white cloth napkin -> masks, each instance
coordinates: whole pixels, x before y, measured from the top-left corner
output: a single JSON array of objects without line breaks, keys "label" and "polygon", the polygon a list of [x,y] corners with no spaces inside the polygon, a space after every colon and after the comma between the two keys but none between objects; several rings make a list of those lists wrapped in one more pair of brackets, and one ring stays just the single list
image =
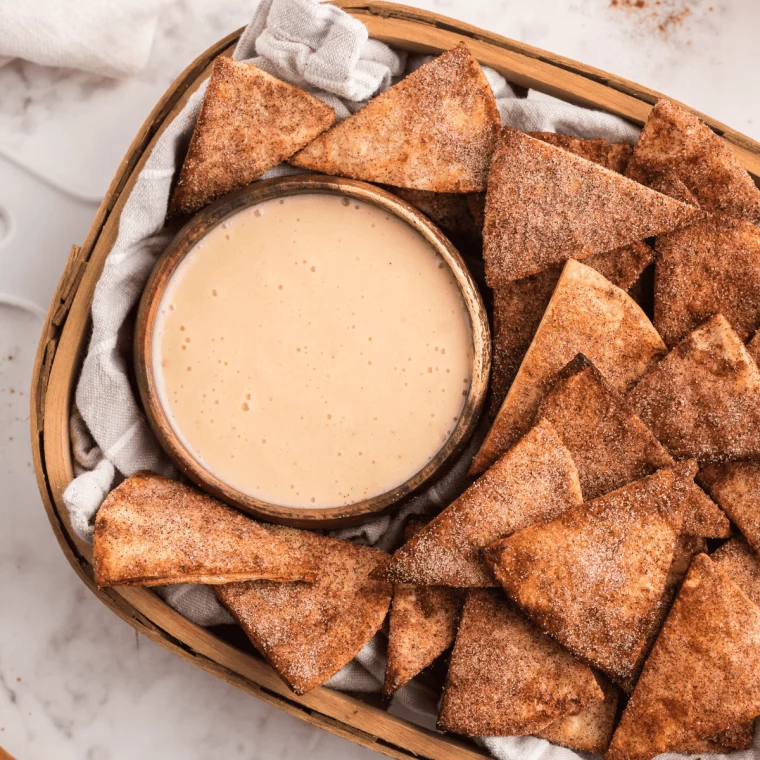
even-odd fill
[{"label": "white cloth napkin", "polygon": [[121,77],[136,74],[146,65],[151,50],[162,0],[0,0],[0,65],[18,57],[44,65],[82,69],[110,77]]},{"label": "white cloth napkin", "polygon": [[[117,481],[143,468],[170,474],[174,471],[153,436],[135,398],[127,373],[133,324],[128,320],[158,257],[173,235],[163,227],[172,178],[191,133],[205,89],[201,87],[158,140],[121,213],[119,232],[97,285],[92,308],[92,335],[76,391],[76,409],[70,422],[77,476],[63,494],[75,530],[82,539],[91,540],[93,520],[102,501]],[[398,78],[430,58],[407,55],[370,39],[363,25],[335,7],[320,5],[314,0],[261,0],[235,51],[235,59],[251,61],[275,75],[305,87],[336,109],[339,120],[358,110],[367,99],[389,87]],[[526,130],[560,131],[580,136],[634,142],[639,131],[621,118],[541,97],[517,98],[509,83],[497,72],[486,69],[503,121]],[[385,516],[366,525],[338,532],[344,538],[390,550],[397,546],[408,514],[434,514],[456,497],[465,485],[470,450],[446,478],[406,505],[393,517]],[[385,665],[383,636],[378,634],[328,685],[342,690],[379,691]],[[191,620],[205,626],[232,621],[206,586],[176,585],[157,590],[168,603]],[[537,738],[484,738],[483,745],[500,758],[512,760],[564,760],[579,756]],[[396,701],[428,718],[435,714],[437,697],[413,682],[400,690]],[[265,175],[271,176],[296,171],[284,165]]]}]

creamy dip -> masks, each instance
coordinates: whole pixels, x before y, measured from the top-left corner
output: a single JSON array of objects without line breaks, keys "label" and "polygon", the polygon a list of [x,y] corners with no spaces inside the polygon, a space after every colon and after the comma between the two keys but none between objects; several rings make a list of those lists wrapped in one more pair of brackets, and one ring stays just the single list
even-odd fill
[{"label": "creamy dip", "polygon": [[408,480],[434,457],[451,433],[461,413],[469,387],[472,362],[472,333],[466,307],[451,269],[422,235],[407,223],[375,205],[334,195],[312,193],[268,201],[239,212],[209,232],[188,254],[173,275],[160,304],[153,345],[159,396],[175,431],[192,455],[218,478],[246,494],[279,505],[301,507],[341,506],[386,492]]}]

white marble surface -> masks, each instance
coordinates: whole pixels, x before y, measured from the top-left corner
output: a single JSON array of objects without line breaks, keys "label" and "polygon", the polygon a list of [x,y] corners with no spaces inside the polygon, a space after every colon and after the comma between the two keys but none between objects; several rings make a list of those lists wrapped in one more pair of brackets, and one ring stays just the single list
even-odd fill
[{"label": "white marble surface", "polygon": [[[20,760],[83,758],[101,760],[141,757],[192,760],[219,758],[371,757],[370,753],[285,715],[195,669],[142,638],[112,614],[83,587],[60,553],[40,503],[32,469],[28,438],[28,385],[41,319],[16,309],[0,307],[0,637],[0,745]],[[245,22],[254,0],[166,0],[151,61],[142,75],[121,83],[81,73],[14,62],[0,70],[0,289],[46,308],[61,272],[70,243],[82,241],[102,193],[135,131],[170,81],[201,49]],[[625,0],[515,0],[410,0],[411,4],[437,11],[631,78],[677,98],[760,140],[760,100],[755,82],[760,56],[754,37],[760,25],[760,3],[753,0],[645,0],[648,8],[632,9]],[[681,23],[668,22],[669,14],[682,17]]]}]

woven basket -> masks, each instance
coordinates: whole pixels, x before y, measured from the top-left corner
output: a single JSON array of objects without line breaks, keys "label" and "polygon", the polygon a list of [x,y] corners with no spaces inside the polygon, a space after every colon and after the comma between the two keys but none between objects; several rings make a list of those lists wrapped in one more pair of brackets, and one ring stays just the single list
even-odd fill
[{"label": "woven basket", "polygon": [[[106,605],[144,635],[188,661],[271,704],[314,725],[395,758],[423,757],[438,760],[480,758],[485,754],[473,744],[437,734],[393,716],[369,702],[330,689],[318,688],[301,697],[295,696],[241,637],[233,642],[187,621],[147,589],[134,588],[97,590],[92,577],[91,548],[74,537],[61,496],[73,476],[68,424],[74,389],[89,332],[89,318],[94,289],[116,235],[120,213],[155,140],[210,71],[210,65],[217,56],[231,53],[242,29],[217,42],[184,70],[164,95],[138,133],[118,169],[82,246],[74,245],[49,310],[38,349],[32,383],[31,433],[35,470],[44,506],[62,550],[84,583]],[[659,94],[609,74],[435,14],[383,2],[358,3],[347,0],[334,2],[365,23],[372,37],[413,52],[439,53],[464,39],[478,60],[502,73],[511,83],[538,90],[576,104],[604,110],[642,125]],[[732,145],[741,163],[756,178],[760,176],[760,144],[703,115],[697,114]]]}]

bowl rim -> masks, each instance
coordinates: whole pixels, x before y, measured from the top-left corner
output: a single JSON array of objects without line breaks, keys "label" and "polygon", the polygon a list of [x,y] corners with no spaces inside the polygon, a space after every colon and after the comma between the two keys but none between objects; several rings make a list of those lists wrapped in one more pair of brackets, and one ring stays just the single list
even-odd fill
[{"label": "bowl rim", "polygon": [[[490,327],[480,291],[459,252],[434,224],[416,208],[382,188],[360,181],[325,175],[296,175],[259,181],[219,198],[187,221],[174,237],[156,263],[141,296],[135,329],[134,364],[139,395],[149,423],[161,446],[183,474],[203,490],[256,518],[297,527],[328,528],[359,524],[388,511],[429,484],[451,466],[475,431],[487,394],[491,360]],[[206,468],[186,447],[175,430],[160,398],[152,359],[155,327],[161,300],[177,268],[199,240],[233,214],[265,201],[307,193],[339,195],[371,203],[390,212],[416,229],[446,262],[455,277],[470,319],[473,348],[471,381],[465,403],[457,423],[444,444],[427,464],[404,482],[386,492],[348,505],[331,507],[291,507],[261,500],[230,485]]]}]

